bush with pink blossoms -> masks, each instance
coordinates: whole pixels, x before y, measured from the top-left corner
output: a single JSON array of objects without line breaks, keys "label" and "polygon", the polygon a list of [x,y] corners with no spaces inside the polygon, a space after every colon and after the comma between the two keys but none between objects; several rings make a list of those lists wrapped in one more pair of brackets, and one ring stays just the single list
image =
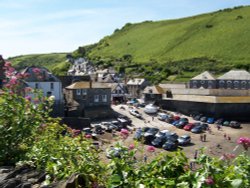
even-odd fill
[{"label": "bush with pink blossoms", "polygon": [[242,145],[243,146],[245,150],[249,150],[248,149],[250,146],[250,138],[244,137],[240,137],[237,141],[237,143]]}]

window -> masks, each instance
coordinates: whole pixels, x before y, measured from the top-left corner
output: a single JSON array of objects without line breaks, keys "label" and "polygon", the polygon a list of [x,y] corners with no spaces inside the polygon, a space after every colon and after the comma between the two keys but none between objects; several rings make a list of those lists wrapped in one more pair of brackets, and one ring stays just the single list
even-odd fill
[{"label": "window", "polygon": [[94,102],[99,102],[99,95],[94,95]]},{"label": "window", "polygon": [[246,89],[246,85],[247,85],[246,81],[242,81],[241,84],[241,89]]},{"label": "window", "polygon": [[102,102],[107,102],[107,95],[102,95]]},{"label": "window", "polygon": [[54,90],[54,83],[50,83],[50,89],[53,90]]},{"label": "window", "polygon": [[208,81],[208,88],[211,88],[209,89],[213,88],[213,82],[212,81]]},{"label": "window", "polygon": [[219,88],[224,88],[225,86],[225,82],[223,81],[219,81]]},{"label": "window", "polygon": [[82,91],[82,95],[87,95],[87,90],[85,89],[80,90]]},{"label": "window", "polygon": [[239,87],[239,81],[234,81],[234,89],[238,89]]},{"label": "window", "polygon": [[197,81],[193,81],[193,88],[197,88]]},{"label": "window", "polygon": [[39,88],[39,84],[37,83],[35,83],[35,89],[38,89]]},{"label": "window", "polygon": [[81,89],[77,89],[76,92],[77,95],[81,95]]},{"label": "window", "polygon": [[227,88],[230,88],[228,89],[232,88],[232,81],[227,81]]}]

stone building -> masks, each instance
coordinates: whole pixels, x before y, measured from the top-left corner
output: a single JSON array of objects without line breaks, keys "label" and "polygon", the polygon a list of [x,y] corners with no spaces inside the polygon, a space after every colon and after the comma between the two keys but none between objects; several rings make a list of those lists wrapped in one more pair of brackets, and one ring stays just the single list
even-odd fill
[{"label": "stone building", "polygon": [[210,72],[206,71],[196,76],[190,80],[189,85],[190,88],[195,88],[193,89],[200,88],[205,88],[205,89],[207,88],[212,89],[216,88],[216,79]]},{"label": "stone building", "polygon": [[106,85],[107,84],[89,81],[79,81],[81,82],[76,82],[70,85],[65,88],[65,96],[67,111],[65,115],[65,116],[76,117],[87,117],[93,119],[109,117],[113,115],[113,111],[111,109],[111,88]]},{"label": "stone building", "polygon": [[144,101],[147,103],[153,103],[157,102],[156,103],[162,100],[162,97],[164,93],[165,93],[163,88],[158,85],[154,86],[147,86],[144,90],[143,92],[144,96]]},{"label": "stone building", "polygon": [[225,89],[230,89],[243,90],[250,89],[250,73],[245,70],[232,70],[217,78],[217,82],[218,88]]},{"label": "stone building", "polygon": [[142,92],[146,87],[147,85],[148,87],[149,83],[146,79],[142,78],[132,78],[134,79],[130,79],[127,83],[127,86],[129,94],[130,94],[130,98],[140,98],[142,96]]}]

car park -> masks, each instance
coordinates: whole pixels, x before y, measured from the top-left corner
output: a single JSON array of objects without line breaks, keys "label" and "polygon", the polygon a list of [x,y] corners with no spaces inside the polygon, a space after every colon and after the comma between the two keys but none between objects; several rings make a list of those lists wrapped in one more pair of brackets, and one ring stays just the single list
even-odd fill
[{"label": "car park", "polygon": [[180,116],[175,115],[174,117],[173,115],[173,119],[176,120],[180,120]]},{"label": "car park", "polygon": [[201,125],[203,129],[204,130],[208,130],[209,129],[209,125],[206,123],[201,123],[200,127]]},{"label": "car park", "polygon": [[199,121],[202,116],[200,113],[199,115],[195,115],[193,118],[194,120]]},{"label": "car park", "polygon": [[179,123],[179,120],[176,120],[171,123],[171,124],[175,126]]},{"label": "car park", "polygon": [[171,140],[176,141],[178,138],[179,137],[176,133],[172,132],[167,132],[166,134],[165,132],[165,137],[169,140]]},{"label": "car park", "polygon": [[141,128],[140,128],[136,130],[134,137],[135,140],[141,140],[142,136],[143,136],[143,132]]},{"label": "car park", "polygon": [[235,128],[240,128],[241,126],[241,124],[239,122],[235,121],[231,121],[229,124],[230,127]]},{"label": "car park", "polygon": [[196,126],[190,130],[192,131],[190,132],[195,133],[202,133],[203,131],[203,127],[201,126]]},{"label": "car park", "polygon": [[179,136],[178,141],[179,145],[187,145],[191,143],[191,137],[188,135],[184,135],[180,137]]}]

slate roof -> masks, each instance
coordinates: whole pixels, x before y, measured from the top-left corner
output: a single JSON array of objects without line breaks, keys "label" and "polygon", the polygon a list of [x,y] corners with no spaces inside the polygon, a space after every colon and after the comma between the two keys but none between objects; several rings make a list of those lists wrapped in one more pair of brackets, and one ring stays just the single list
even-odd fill
[{"label": "slate roof", "polygon": [[143,93],[146,94],[150,94],[148,93],[153,94],[164,94],[164,89],[161,87],[157,85],[155,86],[149,86],[144,89]]},{"label": "slate roof", "polygon": [[244,70],[232,70],[230,71],[219,77],[218,76],[218,80],[250,80],[250,73],[248,71]]},{"label": "slate roof", "polygon": [[210,72],[206,71],[198,75],[191,79],[192,80],[216,80],[216,79]]}]

